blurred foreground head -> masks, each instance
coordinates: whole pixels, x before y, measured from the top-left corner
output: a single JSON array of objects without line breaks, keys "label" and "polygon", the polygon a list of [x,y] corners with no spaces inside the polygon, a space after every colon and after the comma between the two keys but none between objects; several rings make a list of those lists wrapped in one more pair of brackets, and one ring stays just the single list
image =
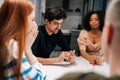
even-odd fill
[{"label": "blurred foreground head", "polygon": [[102,41],[102,53],[104,54],[106,61],[110,64],[111,72],[111,76],[115,76],[120,75],[120,67],[119,69],[120,65],[120,0],[111,0],[107,8],[105,18],[105,23],[103,32]]}]

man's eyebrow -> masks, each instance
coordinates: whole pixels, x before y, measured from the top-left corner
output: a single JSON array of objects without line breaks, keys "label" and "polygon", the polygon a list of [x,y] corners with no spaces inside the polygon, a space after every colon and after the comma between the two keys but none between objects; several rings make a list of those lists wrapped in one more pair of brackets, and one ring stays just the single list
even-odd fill
[{"label": "man's eyebrow", "polygon": [[55,23],[60,24],[62,23],[57,22],[53,22]]}]

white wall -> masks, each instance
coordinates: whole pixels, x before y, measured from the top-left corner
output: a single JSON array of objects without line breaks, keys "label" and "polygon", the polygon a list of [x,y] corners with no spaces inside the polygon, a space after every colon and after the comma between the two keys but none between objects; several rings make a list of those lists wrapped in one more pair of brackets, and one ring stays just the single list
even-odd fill
[{"label": "white wall", "polygon": [[49,6],[58,6],[62,7],[63,3],[63,0],[46,0],[46,5]]},{"label": "white wall", "polygon": [[[69,9],[70,9],[74,10],[71,12],[67,12],[67,18],[64,22],[62,26],[63,26],[62,29],[67,29],[72,30],[70,29],[78,28],[78,25],[81,24],[82,20],[81,22],[82,18],[83,4],[83,0],[69,0]],[[74,11],[78,8],[79,8],[81,12],[76,12]]]},{"label": "white wall", "polygon": [[82,13],[83,9],[83,0],[70,0],[69,5],[69,9],[73,9],[74,12],[76,8],[79,8],[81,11]]},{"label": "white wall", "polygon": [[67,12],[67,17],[64,21],[61,28],[63,29],[67,29],[71,30],[72,29],[76,29],[77,28],[80,23],[81,25],[82,15],[81,17],[80,13],[75,12],[77,13],[71,13]]},{"label": "white wall", "polygon": [[[66,20],[64,20],[64,21],[61,28],[64,29],[69,29],[70,30],[74,28],[77,28],[79,24],[81,24],[82,17],[83,5],[83,0],[69,0],[69,9],[70,9],[74,10],[71,12],[67,12],[66,10],[67,16]],[[63,7],[63,0],[46,0],[47,3],[45,4],[48,6],[54,5],[54,6],[58,5],[57,6]],[[75,8],[76,10],[78,8],[82,11],[80,12],[75,12]]]},{"label": "white wall", "polygon": [[39,25],[41,25],[41,23],[42,19],[41,21],[42,15],[43,10],[44,12],[42,2],[45,2],[47,0],[31,0],[33,3],[35,7],[36,20],[36,23]]},{"label": "white wall", "polygon": [[3,2],[3,0],[0,0],[0,8]]}]

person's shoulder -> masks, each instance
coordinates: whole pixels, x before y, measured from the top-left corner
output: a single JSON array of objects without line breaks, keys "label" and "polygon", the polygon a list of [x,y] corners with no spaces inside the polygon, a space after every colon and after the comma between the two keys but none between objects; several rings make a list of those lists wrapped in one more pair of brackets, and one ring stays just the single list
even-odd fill
[{"label": "person's shoulder", "polygon": [[61,29],[59,29],[58,33],[63,33]]},{"label": "person's shoulder", "polygon": [[38,35],[42,35],[45,31],[45,25],[42,25],[38,26],[38,31],[39,31]]},{"label": "person's shoulder", "polygon": [[39,31],[43,29],[45,26],[46,25],[39,25],[38,28]]},{"label": "person's shoulder", "polygon": [[61,29],[54,35],[59,36],[63,35],[63,33]]},{"label": "person's shoulder", "polygon": [[89,32],[87,30],[81,30],[81,32],[79,33],[86,34]]},{"label": "person's shoulder", "polygon": [[[15,40],[15,39],[12,39],[8,42],[8,46],[7,46],[8,52],[10,53],[8,54],[7,56],[9,55],[10,56],[12,55],[13,58],[17,58],[17,54],[16,53],[18,53],[18,41]],[[10,55],[9,54],[10,54]]]},{"label": "person's shoulder", "polygon": [[110,80],[120,80],[120,76],[115,76],[110,78],[108,79]]},{"label": "person's shoulder", "polygon": [[87,38],[88,36],[88,31],[86,30],[81,30],[80,35],[81,38]]},{"label": "person's shoulder", "polygon": [[14,46],[15,49],[18,45],[18,43],[15,39],[11,39],[8,44],[8,47]]},{"label": "person's shoulder", "polygon": [[83,80],[89,80],[87,79],[92,80],[107,80],[107,78],[103,76],[96,73],[90,72],[88,73],[84,73],[80,75],[82,76],[78,76]]},{"label": "person's shoulder", "polygon": [[98,74],[91,72],[89,73],[70,73],[65,75],[59,79],[57,80],[107,80],[107,78]]}]

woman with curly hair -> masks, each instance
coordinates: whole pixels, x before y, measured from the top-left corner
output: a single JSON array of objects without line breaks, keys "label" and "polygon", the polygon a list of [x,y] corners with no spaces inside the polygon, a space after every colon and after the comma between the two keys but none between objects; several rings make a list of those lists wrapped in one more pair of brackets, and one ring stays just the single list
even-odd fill
[{"label": "woman with curly hair", "polygon": [[104,60],[104,56],[103,58],[102,53],[100,53],[101,47],[101,38],[103,26],[103,16],[101,11],[94,11],[90,12],[85,16],[83,24],[84,26],[84,30],[81,31],[77,40],[81,55],[83,57],[88,60],[91,64],[102,64],[100,63]]}]

